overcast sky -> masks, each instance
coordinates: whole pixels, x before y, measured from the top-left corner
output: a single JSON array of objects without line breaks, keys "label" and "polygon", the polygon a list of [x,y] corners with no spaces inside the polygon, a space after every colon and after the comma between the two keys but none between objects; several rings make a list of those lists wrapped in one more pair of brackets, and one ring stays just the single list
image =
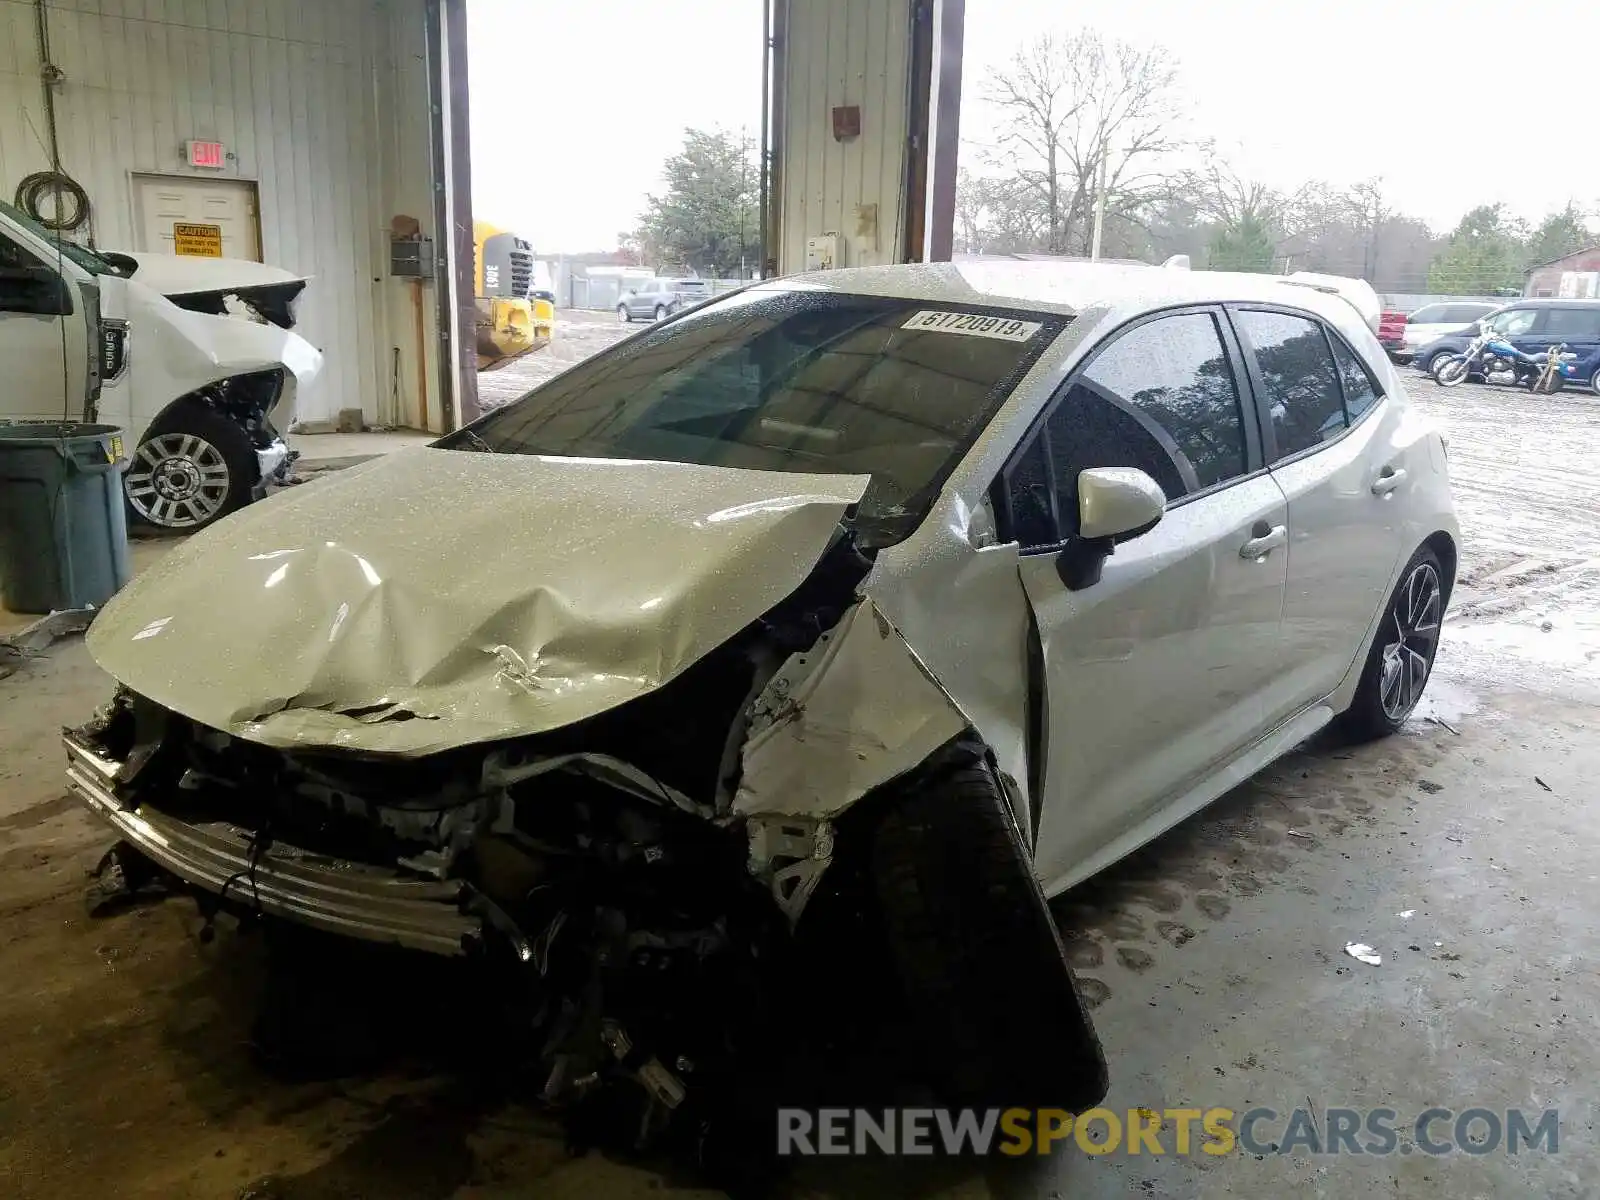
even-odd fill
[{"label": "overcast sky", "polygon": [[[963,134],[982,141],[991,131],[991,116],[979,99],[983,77],[1033,31],[1078,21],[1131,42],[1164,44],[1180,61],[1195,134],[1211,137],[1250,174],[1282,188],[1316,177],[1342,184],[1380,175],[1396,207],[1447,231],[1471,204],[1498,201],[1532,219],[1573,199],[1581,208],[1600,206],[1600,154],[1592,134],[1600,109],[1595,63],[1600,50],[1600,4],[1571,2],[1524,20],[1502,2],[1460,0],[1131,0],[1089,7],[1044,0],[968,0]],[[686,126],[760,129],[761,0],[469,0],[475,210],[479,218],[514,228],[542,251],[612,248],[618,231],[631,228]]]}]

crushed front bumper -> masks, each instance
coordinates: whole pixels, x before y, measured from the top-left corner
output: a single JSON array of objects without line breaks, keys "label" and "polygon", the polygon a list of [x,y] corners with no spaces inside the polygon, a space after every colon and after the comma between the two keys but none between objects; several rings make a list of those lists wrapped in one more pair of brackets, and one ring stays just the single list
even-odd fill
[{"label": "crushed front bumper", "polygon": [[147,802],[128,808],[115,791],[122,766],[69,733],[64,735],[70,790],[136,850],[189,885],[229,899],[248,908],[334,934],[446,955],[470,953],[482,935],[482,921],[463,910],[460,884],[404,877],[385,869],[321,856],[276,842],[252,857],[251,833],[226,822],[191,823],[166,815]]}]

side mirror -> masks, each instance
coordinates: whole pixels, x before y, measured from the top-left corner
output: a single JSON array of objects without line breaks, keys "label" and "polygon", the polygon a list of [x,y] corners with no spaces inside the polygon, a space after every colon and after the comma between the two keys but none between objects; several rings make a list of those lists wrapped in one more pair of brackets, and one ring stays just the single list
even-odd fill
[{"label": "side mirror", "polygon": [[1123,541],[1147,531],[1159,522],[1165,511],[1166,499],[1162,488],[1143,470],[1124,467],[1101,467],[1082,470],[1078,479],[1080,534],[1085,539],[1109,539],[1115,542]]},{"label": "side mirror", "polygon": [[1151,530],[1163,517],[1167,498],[1158,484],[1141,469],[1123,467],[1101,467],[1082,470],[1078,478],[1079,534],[1069,540],[1057,557],[1057,572],[1068,590],[1082,590],[1100,581],[1104,560],[1113,553],[1115,545]]}]

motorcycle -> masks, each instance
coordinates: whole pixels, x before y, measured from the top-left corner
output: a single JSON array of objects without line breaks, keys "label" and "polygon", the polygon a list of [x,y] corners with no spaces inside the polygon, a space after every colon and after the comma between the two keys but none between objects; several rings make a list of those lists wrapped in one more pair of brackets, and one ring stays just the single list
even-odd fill
[{"label": "motorcycle", "polygon": [[1538,394],[1550,394],[1560,390],[1568,379],[1576,378],[1575,363],[1579,355],[1567,351],[1566,343],[1561,343],[1536,354],[1522,351],[1490,332],[1482,332],[1475,337],[1465,353],[1444,359],[1434,368],[1433,377],[1440,386],[1453,387],[1474,377],[1486,382],[1525,387]]}]

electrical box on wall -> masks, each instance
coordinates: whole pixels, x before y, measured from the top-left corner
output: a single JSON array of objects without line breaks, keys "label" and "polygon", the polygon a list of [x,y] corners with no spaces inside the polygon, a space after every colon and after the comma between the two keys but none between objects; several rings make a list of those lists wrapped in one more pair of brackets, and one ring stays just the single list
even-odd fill
[{"label": "electrical box on wall", "polygon": [[433,244],[431,239],[421,236],[413,238],[392,238],[390,245],[391,251],[390,274],[395,277],[429,279],[434,276],[434,263]]},{"label": "electrical box on wall", "polygon": [[805,269],[809,271],[833,269],[838,265],[838,234],[828,233],[807,238]]}]

